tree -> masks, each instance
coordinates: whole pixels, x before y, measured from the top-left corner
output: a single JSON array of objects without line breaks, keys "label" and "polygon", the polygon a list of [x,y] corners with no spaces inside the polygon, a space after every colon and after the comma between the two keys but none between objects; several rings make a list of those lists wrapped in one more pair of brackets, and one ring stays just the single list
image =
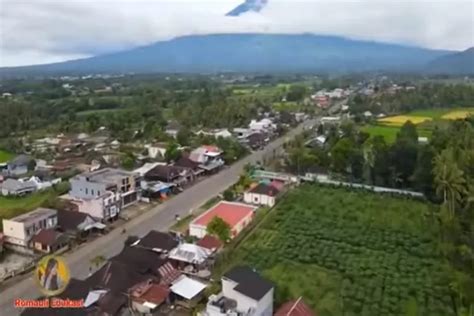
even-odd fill
[{"label": "tree", "polygon": [[444,204],[446,205],[451,217],[454,218],[456,206],[462,199],[462,195],[466,190],[465,186],[466,181],[463,177],[463,172],[456,163],[453,150],[450,148],[444,150],[438,155],[436,157],[434,161],[434,179],[436,187],[436,194],[442,199]]},{"label": "tree", "polygon": [[207,226],[207,233],[210,235],[216,236],[221,241],[225,243],[229,240],[230,240],[231,234],[231,229],[229,225],[224,220],[219,217],[215,216],[209,223]]},{"label": "tree", "polygon": [[397,134],[397,140],[400,139],[407,139],[412,141],[416,143],[418,142],[418,135],[416,127],[412,122],[408,120],[408,121],[404,123],[400,130]]},{"label": "tree", "polygon": [[170,142],[167,146],[165,154],[165,159],[168,163],[172,161],[176,161],[180,158],[182,153],[181,152],[178,147],[178,145],[177,143],[173,141],[174,142]]},{"label": "tree", "polygon": [[286,96],[287,101],[299,101],[303,99],[306,94],[307,90],[306,86],[297,84],[299,85],[291,85],[287,94],[287,98]]},{"label": "tree", "polygon": [[182,146],[188,146],[190,145],[190,141],[191,135],[192,135],[190,131],[187,127],[182,127],[178,132],[176,138],[177,138],[177,142]]},{"label": "tree", "polygon": [[223,194],[224,200],[229,201],[233,201],[234,199],[234,191],[230,189],[228,189],[223,192]]},{"label": "tree", "polygon": [[331,150],[332,167],[334,171],[344,173],[346,172],[350,164],[350,160],[354,151],[354,143],[350,139],[346,138],[342,138],[337,142]]},{"label": "tree", "polygon": [[92,267],[99,268],[105,261],[106,263],[106,258],[102,255],[98,255],[96,256],[90,260],[90,264]]},{"label": "tree", "polygon": [[433,175],[433,163],[435,152],[431,146],[422,146],[419,150],[417,161],[413,177],[415,188],[430,197],[433,195],[434,188],[433,185],[434,178]]}]

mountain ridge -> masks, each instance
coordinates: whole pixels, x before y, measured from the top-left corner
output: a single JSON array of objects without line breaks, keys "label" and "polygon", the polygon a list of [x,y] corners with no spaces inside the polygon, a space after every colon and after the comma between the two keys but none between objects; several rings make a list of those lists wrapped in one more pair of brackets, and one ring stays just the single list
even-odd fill
[{"label": "mountain ridge", "polygon": [[397,44],[381,43],[372,41],[356,40],[335,36],[308,34],[275,34],[242,33],[232,34],[188,35],[124,51],[82,59],[42,65],[0,68],[0,76],[31,73],[54,73],[61,74],[76,73],[185,72],[195,73],[200,72],[269,72],[334,71],[345,72],[383,70],[406,71],[423,69],[427,63],[446,55],[457,52],[439,50],[435,50]]},{"label": "mountain ridge", "polygon": [[447,55],[441,56],[430,62],[427,66],[427,71],[431,73],[444,73],[448,72],[454,74],[462,75],[463,74],[474,74],[474,47],[471,47],[463,51],[452,53]]}]

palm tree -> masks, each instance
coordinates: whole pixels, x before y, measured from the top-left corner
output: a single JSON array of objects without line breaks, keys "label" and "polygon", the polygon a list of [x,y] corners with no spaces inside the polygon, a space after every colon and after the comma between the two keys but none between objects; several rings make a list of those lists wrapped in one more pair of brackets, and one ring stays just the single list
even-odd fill
[{"label": "palm tree", "polygon": [[451,218],[454,218],[456,203],[460,202],[466,190],[465,185],[466,181],[463,177],[463,171],[458,166],[455,160],[454,155],[451,149],[445,149],[440,154],[435,157],[434,164],[434,170],[436,189],[436,194],[443,198],[443,202],[448,208]]}]

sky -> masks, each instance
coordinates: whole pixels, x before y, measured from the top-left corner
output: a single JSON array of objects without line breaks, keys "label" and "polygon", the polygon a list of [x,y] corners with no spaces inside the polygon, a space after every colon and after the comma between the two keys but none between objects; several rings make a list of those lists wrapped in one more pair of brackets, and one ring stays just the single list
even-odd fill
[{"label": "sky", "polygon": [[437,49],[462,50],[474,46],[474,0],[269,0],[267,5],[259,12],[249,12],[237,17],[230,17],[224,15],[245,0],[29,0],[0,0],[0,66],[13,66],[48,63],[80,58],[127,49],[179,36],[200,34],[258,32],[263,33],[307,33],[342,36],[351,38],[405,44]]}]

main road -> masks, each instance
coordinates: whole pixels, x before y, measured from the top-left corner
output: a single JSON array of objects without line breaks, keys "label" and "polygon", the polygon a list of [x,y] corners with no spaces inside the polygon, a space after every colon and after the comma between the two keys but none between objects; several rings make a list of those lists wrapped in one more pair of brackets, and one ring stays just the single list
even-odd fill
[{"label": "main road", "polygon": [[[286,135],[271,142],[262,150],[254,152],[231,166],[185,190],[180,194],[131,220],[124,225],[97,239],[79,248],[75,251],[65,255],[72,276],[81,279],[86,278],[89,272],[90,260],[99,255],[108,258],[120,252],[128,235],[143,236],[151,230],[157,230],[166,231],[174,224],[176,213],[182,217],[186,216],[190,210],[195,209],[223,191],[237,181],[245,165],[249,163],[255,163],[262,160],[266,155],[272,155],[275,149],[280,148],[285,141],[293,138],[302,132],[304,128],[311,126],[316,121],[310,120],[289,131]],[[16,315],[21,312],[13,307],[13,299],[20,298],[25,299],[39,297],[39,293],[32,278],[29,277],[0,290],[0,315]],[[121,234],[124,226],[128,234]]]}]

